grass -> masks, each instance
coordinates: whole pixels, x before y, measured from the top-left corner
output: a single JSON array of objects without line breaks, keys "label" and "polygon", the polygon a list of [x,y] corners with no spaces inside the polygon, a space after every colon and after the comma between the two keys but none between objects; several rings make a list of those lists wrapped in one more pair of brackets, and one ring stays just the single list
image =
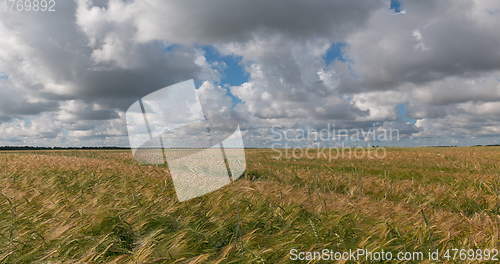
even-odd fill
[{"label": "grass", "polygon": [[423,251],[454,248],[476,249],[499,248],[500,147],[472,147],[467,148],[435,148],[389,149],[385,159],[362,159],[348,158],[332,160],[322,159],[279,159],[272,150],[247,150],[247,172],[243,178],[213,193],[181,203],[177,202],[167,167],[135,163],[127,151],[80,151],[0,152],[0,263],[289,263],[289,250],[295,248],[304,251],[320,250],[324,248],[340,251],[359,248],[390,251]]}]

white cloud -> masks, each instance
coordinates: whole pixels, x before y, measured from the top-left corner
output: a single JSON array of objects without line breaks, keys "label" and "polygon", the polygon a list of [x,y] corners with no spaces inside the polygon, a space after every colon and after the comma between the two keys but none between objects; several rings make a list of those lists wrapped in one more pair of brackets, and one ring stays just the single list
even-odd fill
[{"label": "white cloud", "polygon": [[[266,129],[274,125],[288,127],[336,125],[342,127],[367,127],[376,122],[401,128],[417,137],[465,135],[488,135],[499,133],[500,73],[500,41],[498,12],[500,3],[495,0],[404,1],[405,15],[394,16],[386,1],[261,0],[249,1],[238,0],[128,1],[113,0],[105,1],[76,0],[58,3],[58,11],[51,15],[30,13],[7,13],[0,18],[0,71],[10,77],[0,79],[0,130],[13,142],[43,142],[57,145],[126,143],[124,135],[123,111],[128,105],[142,96],[173,83],[193,78],[215,81],[221,78],[218,63],[208,63],[198,45],[213,45],[224,54],[241,56],[243,66],[249,74],[249,81],[228,89],[242,101],[234,109],[251,142],[267,141]],[[199,91],[208,109],[222,118],[230,112],[234,103],[224,87],[206,84]],[[322,56],[334,42],[346,43],[347,62],[336,61],[327,66]],[[415,118],[418,131],[398,118],[396,105],[408,105],[408,118]]]}]

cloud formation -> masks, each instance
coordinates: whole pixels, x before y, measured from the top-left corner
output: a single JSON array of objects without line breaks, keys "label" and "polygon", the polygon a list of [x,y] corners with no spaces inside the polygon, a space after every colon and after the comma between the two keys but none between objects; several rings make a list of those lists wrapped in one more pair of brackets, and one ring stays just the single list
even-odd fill
[{"label": "cloud formation", "polygon": [[[196,0],[174,1],[146,0],[77,0],[58,2],[56,13],[7,12],[0,16],[0,115],[1,144],[68,145],[127,145],[123,111],[138,98],[171,84],[193,78],[212,82],[211,86],[202,87],[200,92],[208,106],[234,111],[250,145],[267,147],[270,126],[323,128],[328,124],[358,128],[390,126],[400,128],[405,137],[420,145],[419,139],[437,137],[488,138],[493,144],[500,134],[500,36],[497,32],[500,25],[500,2],[493,0],[404,1],[400,13],[390,9],[390,1],[382,0],[350,1],[295,0],[257,1],[223,0],[208,1]],[[241,58],[239,66],[248,73],[248,79],[241,80],[241,85],[231,87],[223,83],[222,62],[209,62],[203,46],[213,47],[223,54]],[[325,55],[335,43],[343,43],[342,59],[325,62]]]}]

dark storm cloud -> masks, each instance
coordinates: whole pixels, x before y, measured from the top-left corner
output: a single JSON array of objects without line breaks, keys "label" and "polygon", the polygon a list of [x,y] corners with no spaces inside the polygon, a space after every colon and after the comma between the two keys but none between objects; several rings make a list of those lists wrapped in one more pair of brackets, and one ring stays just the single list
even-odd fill
[{"label": "dark storm cloud", "polygon": [[[37,63],[39,73],[56,84],[62,86],[62,90],[53,89],[46,83],[36,83],[24,86],[48,100],[67,99],[83,99],[89,102],[99,102],[113,108],[117,107],[123,109],[131,102],[150,92],[172,83],[193,77],[201,69],[194,62],[195,56],[191,50],[179,49],[167,54],[164,45],[160,42],[133,44],[127,45],[127,53],[123,56],[133,56],[133,64],[117,66],[111,62],[96,63],[92,58],[92,49],[89,45],[89,40],[75,21],[76,4],[72,1],[63,1],[58,6],[58,11],[52,15],[40,14],[18,14],[7,16],[1,20],[19,39],[24,44],[34,49],[35,56],[27,59]],[[21,110],[22,104],[18,108],[20,115],[26,112],[33,113],[34,107],[29,105],[30,109]],[[29,56],[33,54],[12,54],[18,57]],[[13,76],[13,78],[22,78],[22,76]]]},{"label": "dark storm cloud", "polygon": [[132,68],[125,69],[110,67],[97,68],[83,72],[75,78],[75,82],[80,89],[77,92],[80,99],[92,100],[111,107],[115,107],[125,110],[132,103],[138,99],[154,91],[174,83],[194,78],[201,72],[201,68],[194,63],[195,57],[192,51],[181,50],[172,52],[165,54],[163,45],[157,42],[153,43],[141,45],[137,50],[139,52],[140,62]]},{"label": "dark storm cloud", "polygon": [[344,34],[359,26],[368,18],[370,13],[386,3],[380,0],[363,0],[359,1],[341,0],[334,1],[314,0],[305,1],[301,0],[256,0],[252,1],[238,0],[214,0],[210,1],[198,0],[185,0],[183,1],[136,1],[134,6],[141,12],[147,12],[149,16],[137,17],[136,24],[148,29],[138,34],[143,38],[148,39],[160,38],[183,43],[206,43],[243,42],[253,38],[256,33],[271,34],[281,34],[296,39],[306,39]]},{"label": "dark storm cloud", "polygon": [[1,108],[4,114],[16,116],[17,115],[35,115],[44,112],[53,111],[58,109],[58,105],[51,102],[35,103],[31,103],[24,101],[14,101],[4,100],[2,104]]}]

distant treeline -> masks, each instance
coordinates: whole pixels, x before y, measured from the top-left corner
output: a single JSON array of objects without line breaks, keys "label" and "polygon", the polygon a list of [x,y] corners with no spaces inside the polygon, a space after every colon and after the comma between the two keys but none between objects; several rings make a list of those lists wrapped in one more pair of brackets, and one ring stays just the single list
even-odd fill
[{"label": "distant treeline", "polygon": [[[0,146],[0,151],[6,151],[13,150],[11,151],[34,150],[129,150],[132,148],[128,147],[116,147],[112,146],[102,147],[48,147],[26,146]],[[492,144],[488,145],[475,145],[472,147],[489,147],[500,146],[500,144]],[[430,147],[443,148],[456,147],[458,146],[432,146]],[[269,149],[267,148],[255,148],[249,147],[251,148],[244,148],[247,149]],[[378,146],[371,146],[375,148],[380,147]],[[175,148],[178,149],[183,149],[181,148]],[[155,148],[150,148],[153,149]]]},{"label": "distant treeline", "polygon": [[45,147],[25,146],[0,146],[0,150],[127,150],[131,148],[125,147]]}]

